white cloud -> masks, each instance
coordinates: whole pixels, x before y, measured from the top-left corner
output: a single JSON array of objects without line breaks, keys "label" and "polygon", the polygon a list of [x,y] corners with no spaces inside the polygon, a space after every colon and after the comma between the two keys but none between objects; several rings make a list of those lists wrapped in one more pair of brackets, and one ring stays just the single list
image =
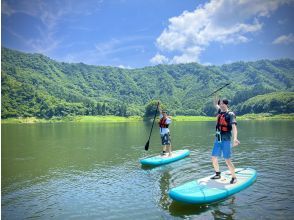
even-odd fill
[{"label": "white cloud", "polygon": [[153,64],[165,64],[169,62],[168,58],[165,57],[165,56],[158,54],[156,54],[152,59],[151,57],[150,62]]},{"label": "white cloud", "polygon": [[294,36],[292,33],[288,35],[284,35],[280,36],[273,41],[272,43],[275,44],[289,44],[294,43]]},{"label": "white cloud", "polygon": [[182,55],[178,56],[174,56],[171,62],[172,63],[178,64],[180,63],[184,63],[199,62],[198,58],[202,50],[201,48],[196,46],[197,47],[191,47],[184,50],[183,51]]},{"label": "white cloud", "polygon": [[278,20],[278,24],[283,25],[287,23],[289,21],[286,19],[280,19],[282,20]]},{"label": "white cloud", "polygon": [[125,38],[121,38],[119,39],[113,38],[105,42],[100,42],[95,45],[96,53],[100,56],[105,56],[118,54],[123,52],[128,53],[135,53],[132,51],[139,51],[144,54],[145,49],[144,45],[142,45],[140,41],[144,40],[149,38],[149,36],[143,36],[135,35],[133,36],[129,36]]},{"label": "white cloud", "polygon": [[202,65],[207,66],[213,66],[213,64],[208,62],[204,62],[206,63],[202,63]]},{"label": "white cloud", "polygon": [[209,2],[200,6],[193,12],[184,11],[180,16],[170,18],[168,27],[163,31],[156,41],[156,44],[162,55],[165,51],[169,53],[173,52],[180,54],[170,58],[165,57],[163,55],[153,57],[151,61],[161,61],[161,57],[166,58],[162,61],[169,59],[171,63],[177,63],[181,62],[185,63],[190,62],[197,62],[202,52],[213,42],[224,44],[234,44],[245,43],[251,40],[249,34],[262,30],[263,25],[260,21],[260,17],[269,17],[279,6],[290,2],[292,0],[212,0]]},{"label": "white cloud", "polygon": [[9,16],[13,14],[14,12],[15,14],[15,10],[8,5],[6,1],[2,1],[1,9],[1,13],[5,14],[3,15],[7,15]]},{"label": "white cloud", "polygon": [[118,65],[120,66],[117,67],[124,69],[134,69],[130,66]]},{"label": "white cloud", "polygon": [[[1,12],[6,15],[11,16],[18,13],[25,14],[34,18],[35,19],[40,21],[42,25],[38,26],[36,30],[40,33],[38,37],[24,39],[23,43],[33,50],[34,52],[43,53],[49,53],[58,47],[63,41],[56,33],[62,20],[66,17],[67,21],[70,19],[77,19],[73,17],[80,17],[80,15],[89,15],[96,12],[101,9],[101,5],[103,4],[103,0],[98,1],[96,0],[78,1],[74,2],[71,0],[61,0],[43,1],[39,0],[21,1],[17,1],[17,4],[13,4],[13,2],[6,0],[2,0],[2,8]],[[8,31],[12,32],[12,29],[10,27],[6,27]],[[71,18],[66,15],[77,15],[75,16],[70,16]]]},{"label": "white cloud", "polygon": [[66,62],[83,62],[88,64],[97,65],[113,65],[122,68],[128,69],[132,69],[134,67],[121,65],[122,61],[122,54],[135,54],[134,50],[135,51],[141,51],[141,52],[145,50],[144,45],[140,45],[140,40],[149,38],[149,36],[140,36],[134,35],[136,36],[131,36],[124,38],[117,39],[115,38],[110,39],[104,42],[98,42],[92,46],[77,52],[72,52],[63,57],[59,57],[59,60],[62,60]]}]

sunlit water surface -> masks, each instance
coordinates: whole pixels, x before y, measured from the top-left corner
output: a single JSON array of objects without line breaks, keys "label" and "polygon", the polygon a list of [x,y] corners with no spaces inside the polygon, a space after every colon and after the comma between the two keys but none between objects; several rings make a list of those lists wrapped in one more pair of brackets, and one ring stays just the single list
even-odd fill
[{"label": "sunlit water surface", "polygon": [[[172,142],[175,149],[188,149],[192,152],[188,158],[163,166],[152,168],[141,167],[138,161],[141,158],[159,153],[161,149],[158,128],[155,128],[151,138],[150,150],[145,153],[144,148],[151,126],[147,123],[68,123],[49,124],[2,125],[2,219],[158,219],[293,219],[294,209],[294,187],[293,180],[294,172],[293,147],[294,139],[293,135],[294,121],[239,121],[238,126],[240,146],[234,148],[233,161],[236,167],[250,167],[256,169],[258,173],[257,181],[250,187],[225,200],[209,205],[188,205],[172,201],[168,196],[168,190],[183,183],[209,175],[213,173],[210,157],[213,141],[214,122],[174,122],[171,127]],[[220,163],[222,170],[226,169],[225,163],[222,159]]]}]

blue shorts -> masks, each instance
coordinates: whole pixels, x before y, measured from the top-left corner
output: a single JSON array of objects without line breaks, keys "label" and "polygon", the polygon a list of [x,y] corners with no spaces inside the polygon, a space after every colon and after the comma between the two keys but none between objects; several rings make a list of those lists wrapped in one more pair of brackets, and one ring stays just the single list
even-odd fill
[{"label": "blue shorts", "polygon": [[230,159],[231,157],[231,141],[223,141],[219,143],[217,140],[215,140],[214,145],[212,152],[212,156],[219,157],[223,154],[224,159]]}]

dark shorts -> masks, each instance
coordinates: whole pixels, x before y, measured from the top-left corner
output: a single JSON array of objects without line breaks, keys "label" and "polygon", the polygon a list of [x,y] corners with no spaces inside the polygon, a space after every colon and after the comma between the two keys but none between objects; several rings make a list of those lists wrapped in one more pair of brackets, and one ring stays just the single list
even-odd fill
[{"label": "dark shorts", "polygon": [[170,133],[165,133],[167,134],[161,134],[161,137],[162,145],[170,145],[171,143]]}]

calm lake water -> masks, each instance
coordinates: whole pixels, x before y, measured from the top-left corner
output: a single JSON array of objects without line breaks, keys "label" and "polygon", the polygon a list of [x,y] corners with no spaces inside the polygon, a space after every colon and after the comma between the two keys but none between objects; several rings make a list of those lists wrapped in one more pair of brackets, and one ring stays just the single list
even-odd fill
[{"label": "calm lake water", "polygon": [[[185,148],[191,150],[191,154],[188,158],[164,166],[148,169],[140,166],[138,159],[159,153],[161,149],[158,128],[154,128],[149,151],[145,153],[144,148],[150,130],[151,124],[133,122],[129,123],[74,123],[10,125],[6,124],[1,126],[2,140],[2,219],[293,219],[294,211],[294,162],[293,158],[294,152],[294,121],[239,121],[238,126],[239,138],[241,145],[234,148],[234,157],[233,161],[236,167],[250,167],[256,169],[258,173],[257,181],[250,187],[221,202],[202,206],[181,204],[173,201],[169,198],[167,193],[169,189],[189,181],[213,174],[210,157],[213,141],[214,122],[174,122],[171,127],[171,132],[174,149],[181,149]],[[226,170],[225,161],[221,160],[220,165],[222,170]]]}]

